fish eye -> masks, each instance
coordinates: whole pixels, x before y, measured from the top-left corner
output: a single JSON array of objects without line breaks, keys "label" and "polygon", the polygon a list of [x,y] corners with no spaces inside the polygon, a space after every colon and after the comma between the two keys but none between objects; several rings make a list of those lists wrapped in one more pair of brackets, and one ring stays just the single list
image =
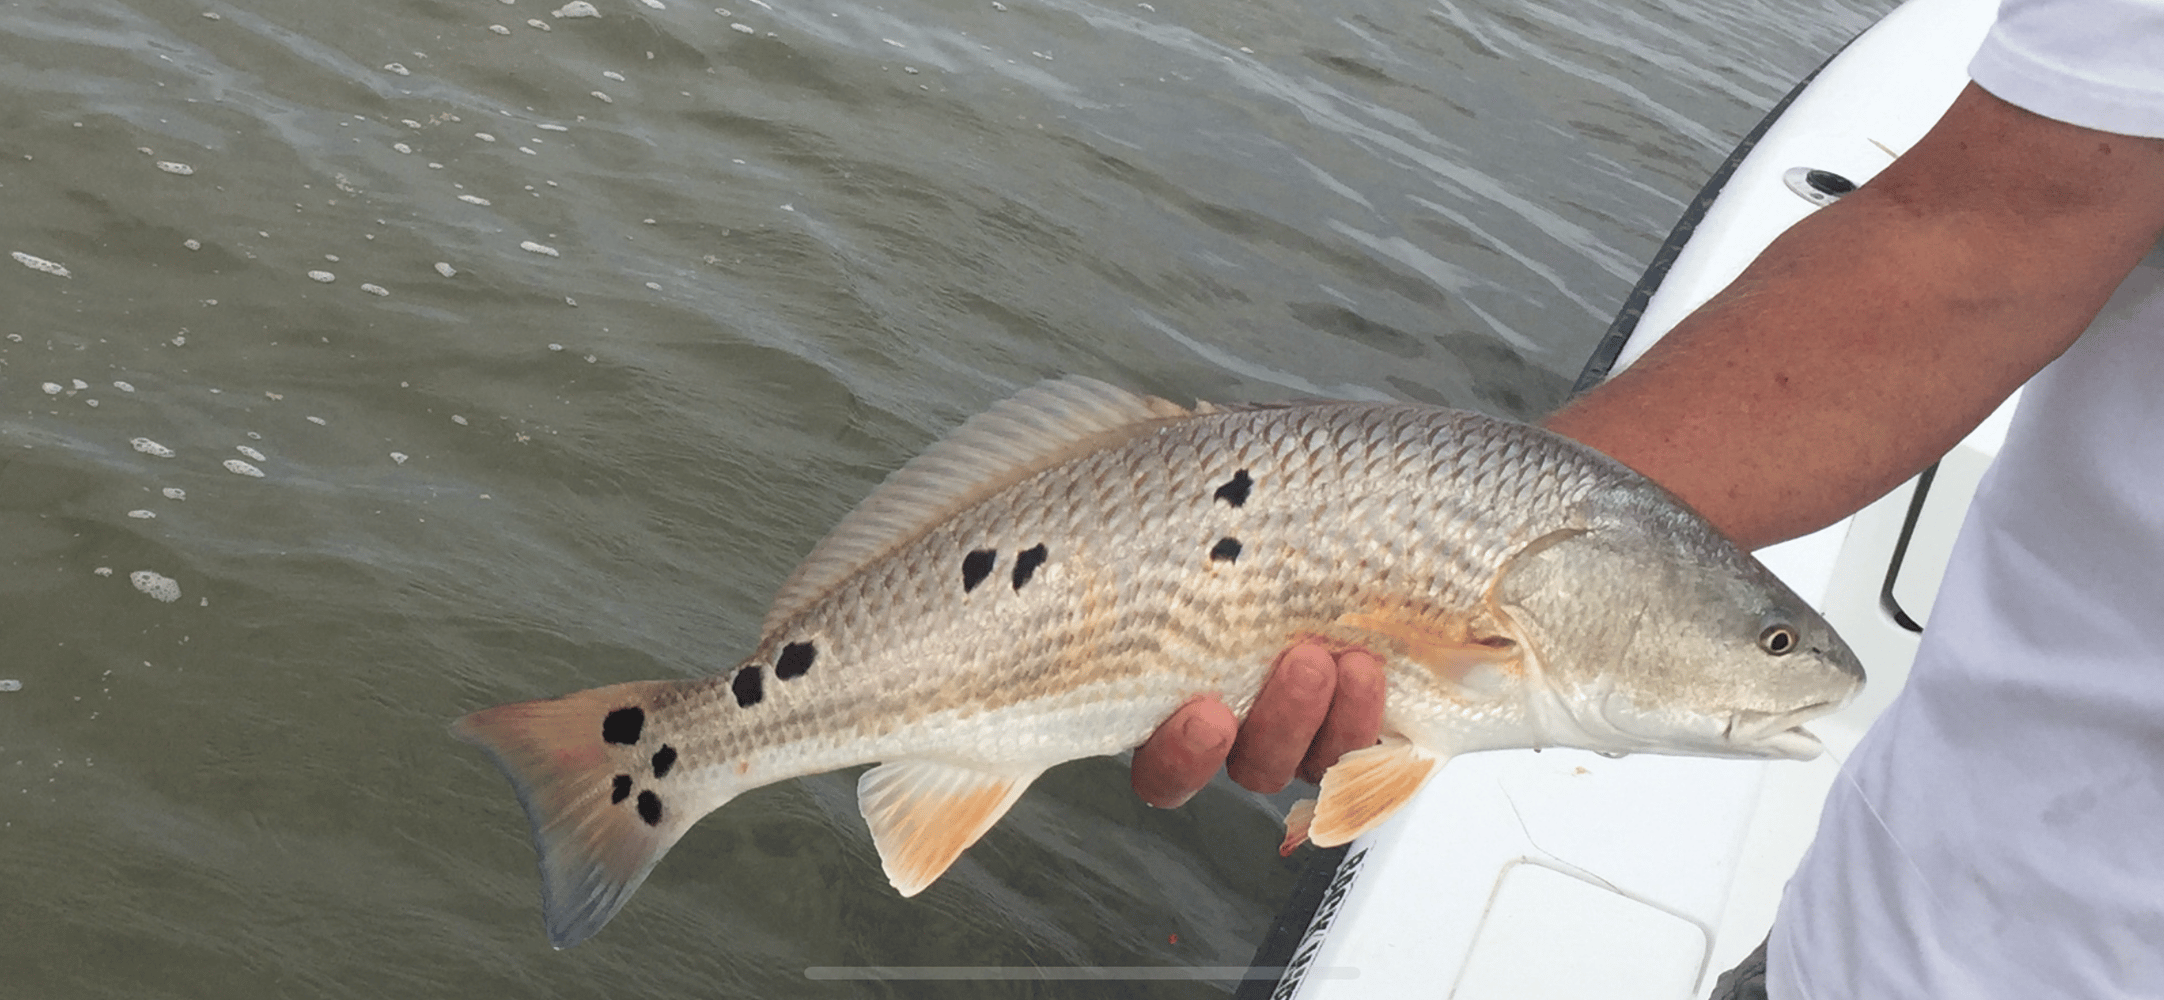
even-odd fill
[{"label": "fish eye", "polygon": [[1758,638],[1758,646],[1767,653],[1774,656],[1782,656],[1794,650],[1798,643],[1798,635],[1793,627],[1783,624],[1776,624],[1766,628]]}]

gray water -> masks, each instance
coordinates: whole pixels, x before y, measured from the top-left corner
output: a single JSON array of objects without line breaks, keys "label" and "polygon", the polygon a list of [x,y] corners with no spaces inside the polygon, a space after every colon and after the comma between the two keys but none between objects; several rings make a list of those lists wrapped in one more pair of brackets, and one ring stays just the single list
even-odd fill
[{"label": "gray water", "polygon": [[1691,193],[1767,106],[1885,5],[1878,0],[1291,4],[1275,0],[886,0],[597,0],[600,18],[552,17],[553,1],[32,0],[0,6],[0,253],[0,367],[0,996],[34,998],[781,996],[1223,996],[1228,982],[836,982],[805,978],[813,966],[1215,966],[1244,964],[1292,884],[1272,801],[1221,782],[1178,812],[1143,809],[1114,759],[1057,768],[931,891],[902,901],[884,884],[843,773],[761,789],[703,821],[598,939],[562,954],[546,947],[523,818],[494,768],[444,730],[463,711],[623,680],[697,675],[736,663],[785,572],[881,476],[971,413],[1039,378],[1073,371],[1179,399],[1404,398],[1533,418],[1553,406]]}]

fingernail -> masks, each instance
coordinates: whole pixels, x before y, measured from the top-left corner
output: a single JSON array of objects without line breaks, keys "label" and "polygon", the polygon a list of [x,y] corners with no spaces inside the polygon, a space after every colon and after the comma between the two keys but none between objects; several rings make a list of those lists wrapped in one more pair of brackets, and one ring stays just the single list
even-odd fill
[{"label": "fingernail", "polygon": [[1190,718],[1182,723],[1179,733],[1180,742],[1183,749],[1195,753],[1205,753],[1213,751],[1224,745],[1226,741],[1225,735],[1220,728],[1209,724],[1202,719]]}]

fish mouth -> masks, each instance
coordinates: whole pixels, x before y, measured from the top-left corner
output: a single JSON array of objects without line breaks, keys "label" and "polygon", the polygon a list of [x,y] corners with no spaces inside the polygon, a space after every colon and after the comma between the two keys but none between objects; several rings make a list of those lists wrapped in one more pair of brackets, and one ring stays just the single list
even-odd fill
[{"label": "fish mouth", "polygon": [[1740,711],[1731,714],[1724,736],[1734,746],[1763,756],[1799,760],[1814,759],[1825,749],[1822,740],[1798,723],[1826,714],[1839,707],[1838,702],[1826,701],[1790,711],[1775,713]]}]

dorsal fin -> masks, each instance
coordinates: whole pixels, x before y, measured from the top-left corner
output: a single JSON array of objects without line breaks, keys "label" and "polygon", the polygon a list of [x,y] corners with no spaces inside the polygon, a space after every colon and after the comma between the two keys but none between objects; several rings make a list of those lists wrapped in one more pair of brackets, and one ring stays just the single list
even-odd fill
[{"label": "dorsal fin", "polygon": [[761,628],[764,635],[797,614],[842,580],[885,553],[916,538],[952,514],[1038,472],[1073,457],[1117,444],[1166,422],[1213,411],[1205,402],[1192,411],[1158,397],[1140,395],[1087,377],[1069,376],[1034,385],[963,423],[947,437],[894,472],[831,531],[782,585]]}]

